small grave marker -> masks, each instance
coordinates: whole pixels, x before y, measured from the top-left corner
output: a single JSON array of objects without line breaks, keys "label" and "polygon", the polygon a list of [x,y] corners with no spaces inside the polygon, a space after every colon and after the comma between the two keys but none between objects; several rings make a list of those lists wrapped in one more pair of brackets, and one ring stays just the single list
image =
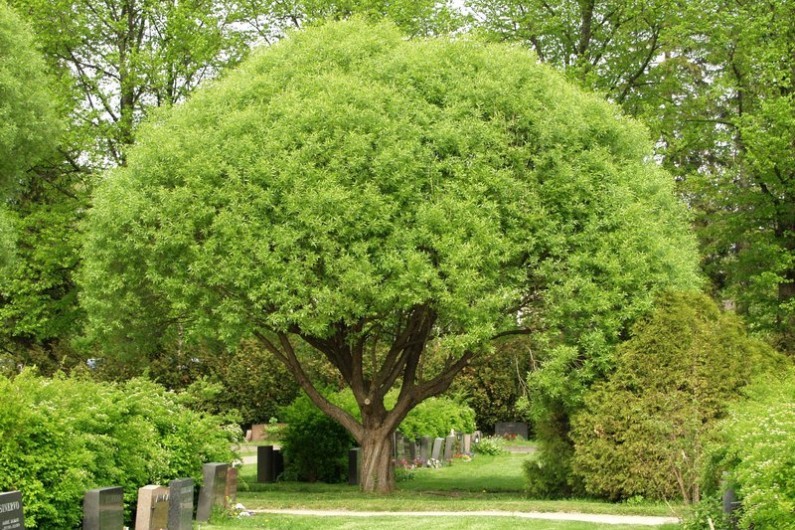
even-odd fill
[{"label": "small grave marker", "polygon": [[419,458],[424,465],[431,456],[431,448],[433,443],[433,439],[427,436],[423,436],[420,440],[420,447]]},{"label": "small grave marker", "polygon": [[123,514],[124,504],[122,487],[106,487],[89,490],[85,493],[83,505],[84,509],[83,530],[122,530],[124,527]]},{"label": "small grave marker", "polygon": [[349,450],[348,457],[348,485],[359,485],[359,479],[360,457],[361,452],[360,448],[353,448]]},{"label": "small grave marker", "polygon": [[439,438],[435,438],[433,443],[431,455],[431,459],[439,461],[442,455],[442,449],[444,441],[444,438]]},{"label": "small grave marker", "polygon": [[445,462],[450,462],[453,457],[456,440],[456,438],[453,434],[445,438],[444,454],[444,458]]},{"label": "small grave marker", "polygon": [[238,468],[230,467],[227,471],[224,498],[224,506],[228,508],[235,505],[238,483]]},{"label": "small grave marker", "polygon": [[23,505],[21,492],[17,491],[5,492],[0,493],[0,530],[25,530],[24,522]]},{"label": "small grave marker", "polygon": [[169,484],[168,530],[192,530],[193,526],[194,486],[194,479],[186,478],[173,480]]},{"label": "small grave marker", "polygon": [[196,520],[202,522],[208,521],[211,515],[214,506],[218,506],[223,507],[228,464],[224,463],[209,463],[203,465],[203,485],[201,486],[196,515]]},{"label": "small grave marker", "polygon": [[138,500],[135,524],[135,530],[166,530],[168,526],[169,500],[169,489],[165,487],[156,485],[148,485],[138,489]]}]

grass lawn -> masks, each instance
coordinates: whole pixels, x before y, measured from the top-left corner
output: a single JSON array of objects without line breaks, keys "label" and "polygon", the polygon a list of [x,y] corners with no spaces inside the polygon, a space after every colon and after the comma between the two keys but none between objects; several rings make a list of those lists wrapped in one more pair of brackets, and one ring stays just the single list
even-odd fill
[{"label": "grass lawn", "polygon": [[[612,525],[576,522],[529,520],[510,517],[497,517],[493,518],[460,516],[456,517],[375,517],[360,518],[350,517],[312,517],[273,515],[269,514],[225,521],[217,524],[199,524],[198,530],[235,530],[254,529],[315,530],[319,528],[335,530],[384,530],[397,528],[411,530],[426,530],[431,528],[437,530],[513,530],[518,527],[524,530],[638,530],[638,527],[626,525]],[[676,530],[676,525],[657,526],[657,530]],[[642,527],[652,530],[655,527]]]},{"label": "grass lawn", "polygon": [[[389,495],[364,494],[356,487],[345,484],[332,484],[284,482],[273,484],[256,484],[256,466],[246,464],[241,470],[237,501],[249,509],[297,509],[371,511],[435,511],[466,512],[488,510],[527,512],[578,512],[623,515],[650,515],[669,516],[683,513],[682,506],[670,506],[662,504],[616,504],[587,500],[548,501],[527,499],[522,494],[524,481],[522,463],[533,455],[525,453],[511,453],[498,456],[477,455],[471,462],[455,460],[452,465],[439,469],[419,468],[404,473],[405,479],[398,482],[396,491]],[[198,527],[202,530],[285,529],[313,529],[321,528],[354,530],[399,528],[404,529],[512,529],[518,527],[529,530],[637,530],[637,527],[579,522],[549,521],[510,517],[454,516],[413,516],[409,517],[385,516],[358,517],[354,516],[310,516],[259,514],[251,517],[220,520],[211,525],[203,524]],[[678,525],[666,525],[657,529],[675,530]]]}]

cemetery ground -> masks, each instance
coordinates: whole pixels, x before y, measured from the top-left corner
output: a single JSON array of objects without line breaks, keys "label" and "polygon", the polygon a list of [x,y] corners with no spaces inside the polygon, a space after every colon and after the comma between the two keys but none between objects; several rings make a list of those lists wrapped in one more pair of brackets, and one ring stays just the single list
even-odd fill
[{"label": "cemetery ground", "polygon": [[[200,524],[200,530],[227,530],[261,528],[280,529],[338,528],[343,529],[430,528],[505,529],[518,527],[534,530],[622,530],[656,527],[574,521],[555,521],[491,515],[465,515],[474,512],[543,512],[674,517],[683,515],[684,507],[680,505],[641,503],[610,503],[586,500],[549,501],[528,499],[523,494],[524,481],[522,463],[533,455],[528,452],[529,442],[518,442],[511,447],[515,452],[494,456],[476,454],[470,462],[456,458],[451,465],[440,469],[420,468],[398,471],[399,482],[396,492],[387,496],[362,493],[357,487],[344,484],[281,482],[266,484],[256,483],[256,464],[246,464],[241,468],[237,501],[254,513],[251,517],[213,518],[213,524]],[[263,513],[263,510],[323,511],[323,515]],[[387,512],[447,512],[455,515],[394,515]],[[657,529],[674,530],[678,525],[660,525]],[[374,512],[365,517],[349,514],[352,512]]]}]

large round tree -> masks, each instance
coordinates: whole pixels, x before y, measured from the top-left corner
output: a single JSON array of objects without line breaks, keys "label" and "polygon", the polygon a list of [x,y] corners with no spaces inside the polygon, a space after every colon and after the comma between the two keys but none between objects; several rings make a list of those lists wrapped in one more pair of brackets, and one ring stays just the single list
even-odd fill
[{"label": "large round tree", "polygon": [[[183,338],[213,335],[232,342],[253,336],[286,365],[315,404],[349,430],[363,448],[362,489],[388,492],[394,485],[390,436],[409,411],[426,398],[442,393],[473,356],[488,354],[493,339],[510,334],[552,330],[566,321],[572,337],[586,327],[610,337],[645,306],[658,289],[693,283],[695,260],[682,208],[673,197],[668,177],[651,161],[645,131],[605,102],[574,89],[522,49],[453,39],[407,40],[393,28],[354,21],[307,30],[259,52],[236,71],[196,94],[189,102],[154,117],[142,130],[127,167],[112,171],[98,188],[89,221],[83,284],[94,331],[109,344],[133,344],[144,350],[158,335],[176,327]],[[361,412],[361,422],[323,397],[306,373],[298,346],[307,345],[334,365],[353,392]],[[401,389],[394,408],[386,408],[383,397],[393,386]]]}]

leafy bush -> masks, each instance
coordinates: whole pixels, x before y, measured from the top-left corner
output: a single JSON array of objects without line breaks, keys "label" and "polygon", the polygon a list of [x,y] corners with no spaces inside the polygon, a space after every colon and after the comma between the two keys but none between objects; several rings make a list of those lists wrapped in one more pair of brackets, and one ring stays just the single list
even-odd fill
[{"label": "leafy bush", "polygon": [[654,311],[634,327],[632,339],[617,348],[616,369],[607,382],[595,385],[586,396],[584,410],[573,418],[571,436],[575,446],[572,468],[583,480],[588,493],[612,499],[623,499],[636,495],[654,499],[682,498],[686,501],[698,501],[700,494],[700,469],[704,454],[705,437],[715,421],[725,414],[728,403],[739,397],[740,388],[748,383],[753,373],[768,369],[781,359],[770,348],[746,334],[741,323],[733,314],[722,313],[708,297],[699,294],[676,293],[663,296]]},{"label": "leafy bush", "polygon": [[772,379],[752,385],[746,389],[747,399],[732,406],[728,417],[720,425],[718,440],[711,448],[707,469],[708,481],[714,485],[718,484],[718,478],[726,472],[726,478],[733,487],[742,504],[742,510],[739,522],[742,528],[780,530],[795,529],[795,477],[792,464],[795,453],[795,374],[790,373],[784,380]]},{"label": "leafy bush", "polygon": [[[340,425],[321,411],[305,394],[301,394],[289,406],[282,408],[281,417],[287,424],[282,436],[282,450],[285,457],[285,475],[298,480],[312,482],[319,481],[331,483],[343,482],[347,477],[347,457],[349,449],[355,444],[352,436]],[[349,398],[342,393],[327,395],[331,400],[352,412],[355,404],[350,403],[352,393]]]},{"label": "leafy bush", "polygon": [[473,444],[473,448],[476,453],[487,455],[498,455],[506,453],[506,451],[504,447],[505,443],[503,438],[496,436],[482,437],[479,443]]},{"label": "leafy bush", "polygon": [[175,395],[148,381],[135,380],[122,384],[99,383],[81,379],[60,377],[47,379],[26,371],[12,379],[0,377],[0,450],[0,490],[20,490],[23,495],[27,525],[34,528],[73,528],[78,526],[82,516],[81,502],[86,489],[115,485],[124,487],[128,518],[139,487],[148,484],[164,483],[173,478],[188,476],[201,480],[201,464],[211,461],[231,461],[233,456],[230,450],[231,432],[219,428],[216,418],[191,411],[180,405]]},{"label": "leafy bush", "polygon": [[453,430],[460,432],[473,432],[475,428],[475,412],[467,405],[446,397],[432,397],[422,402],[408,414],[399,427],[400,432],[409,439],[415,440],[423,436],[442,437],[448,435]]}]

